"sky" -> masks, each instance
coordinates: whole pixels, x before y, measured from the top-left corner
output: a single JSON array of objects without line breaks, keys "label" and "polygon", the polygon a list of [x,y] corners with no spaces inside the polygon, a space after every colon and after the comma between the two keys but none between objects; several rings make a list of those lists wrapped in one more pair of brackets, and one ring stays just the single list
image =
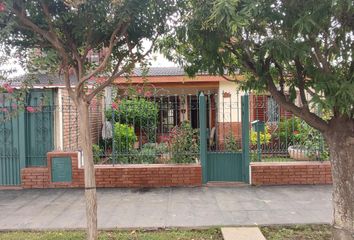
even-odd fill
[{"label": "sky", "polygon": [[[152,53],[150,57],[151,60],[150,61],[151,67],[172,67],[177,66],[176,64],[166,59],[162,54],[158,53]],[[25,70],[21,67],[19,63],[16,62],[16,59],[10,59],[10,60],[9,64],[1,68],[6,69],[15,69],[15,71],[9,76],[12,77],[19,76],[25,74]]]}]

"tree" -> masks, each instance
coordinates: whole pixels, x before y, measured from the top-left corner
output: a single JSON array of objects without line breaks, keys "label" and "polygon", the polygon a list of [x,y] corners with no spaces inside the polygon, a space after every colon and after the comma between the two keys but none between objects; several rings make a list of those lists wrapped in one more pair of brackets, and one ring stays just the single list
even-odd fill
[{"label": "tree", "polygon": [[[0,42],[6,46],[8,51],[12,48],[16,48],[25,58],[27,53],[33,53],[33,49],[37,49],[34,55],[42,59],[36,63],[46,63],[56,68],[63,78],[70,97],[76,106],[79,116],[80,145],[82,149],[84,158],[85,187],[86,209],[88,233],[88,239],[97,239],[97,211],[96,188],[92,147],[92,138],[89,127],[89,105],[93,98],[106,87],[112,83],[114,79],[123,74],[129,73],[137,63],[141,62],[150,52],[152,48],[144,49],[143,43],[144,39],[150,40],[152,46],[160,35],[168,30],[168,18],[173,13],[175,4],[173,0],[35,0],[8,0],[0,2]],[[91,91],[87,91],[86,85],[100,76],[100,80]],[[101,60],[95,63],[88,61],[89,56],[96,53]],[[73,76],[74,80],[70,80]]]},{"label": "tree", "polygon": [[[208,71],[213,74],[221,74],[226,80],[239,82],[246,89],[268,90],[278,103],[305,121],[323,134],[330,148],[333,180],[333,203],[334,209],[333,232],[334,239],[343,240],[354,239],[354,100],[354,2],[350,0],[256,0],[252,1],[240,0],[219,0],[211,1],[189,0],[181,3],[180,19],[175,31],[163,41],[162,45],[166,55],[183,65],[190,75],[200,71]],[[301,100],[300,106],[293,103],[298,92]],[[243,74],[247,81],[238,81],[237,74]],[[321,108],[320,112],[311,111],[315,106]]]}]

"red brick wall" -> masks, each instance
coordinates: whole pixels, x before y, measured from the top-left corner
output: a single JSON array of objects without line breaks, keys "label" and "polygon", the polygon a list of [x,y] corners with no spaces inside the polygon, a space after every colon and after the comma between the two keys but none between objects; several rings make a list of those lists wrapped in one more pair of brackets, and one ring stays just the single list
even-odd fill
[{"label": "red brick wall", "polygon": [[[74,102],[70,98],[66,89],[61,89],[62,105],[61,103],[62,119],[59,120],[62,121],[63,127],[63,149],[68,150],[79,149],[79,143],[80,139],[79,134],[79,129],[78,122],[79,124],[78,114]],[[102,123],[103,105],[100,99],[94,98],[91,103],[90,108],[90,125],[93,143],[98,144],[99,138],[101,133]]]},{"label": "red brick wall", "polygon": [[251,163],[251,177],[253,185],[275,185],[298,184],[332,184],[331,166],[329,162],[292,162],[290,163]]},{"label": "red brick wall", "polygon": [[[201,186],[202,182],[202,177],[201,166],[198,164],[179,165],[167,164],[168,165],[160,164],[154,165],[125,165],[107,166],[109,165],[96,166],[96,179],[97,187],[161,187],[184,186]],[[78,167],[77,153],[73,152],[69,153],[65,152],[50,152],[48,155],[48,167],[40,167],[26,168],[21,170],[22,186],[24,188],[47,188],[66,187],[71,188],[84,187],[84,173],[83,169]],[[50,163],[52,157],[63,156],[68,156],[68,155],[72,157],[72,183],[51,183]]]}]

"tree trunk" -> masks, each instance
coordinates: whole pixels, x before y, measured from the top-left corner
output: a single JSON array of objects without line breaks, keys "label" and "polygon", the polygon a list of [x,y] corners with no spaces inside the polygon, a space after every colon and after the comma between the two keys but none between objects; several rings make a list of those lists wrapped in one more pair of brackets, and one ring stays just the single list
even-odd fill
[{"label": "tree trunk", "polygon": [[354,139],[353,135],[354,129],[344,129],[351,124],[337,124],[332,126],[330,131],[325,134],[329,147],[332,167],[333,187],[333,208],[334,210],[333,227],[332,231],[334,240],[354,240]]},{"label": "tree trunk", "polygon": [[83,100],[79,100],[77,106],[79,114],[79,121],[80,139],[81,147],[83,152],[84,164],[85,193],[86,205],[87,232],[87,240],[96,240],[98,235],[97,228],[97,206],[96,185],[94,164],[93,160],[92,143],[92,138],[89,123],[89,104]]}]

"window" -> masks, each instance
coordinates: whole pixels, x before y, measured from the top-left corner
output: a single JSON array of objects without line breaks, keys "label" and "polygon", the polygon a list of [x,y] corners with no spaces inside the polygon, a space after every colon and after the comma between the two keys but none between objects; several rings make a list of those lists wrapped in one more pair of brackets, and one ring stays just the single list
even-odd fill
[{"label": "window", "polygon": [[160,101],[160,112],[159,117],[160,125],[158,128],[158,132],[163,133],[167,133],[171,131],[173,127],[177,125],[178,124],[179,116],[178,112],[179,104],[178,98],[173,98],[166,97],[159,99]]},{"label": "window", "polygon": [[279,117],[279,107],[278,105],[272,97],[268,96],[267,101],[267,117],[266,121],[269,122],[278,122],[280,120]]}]

